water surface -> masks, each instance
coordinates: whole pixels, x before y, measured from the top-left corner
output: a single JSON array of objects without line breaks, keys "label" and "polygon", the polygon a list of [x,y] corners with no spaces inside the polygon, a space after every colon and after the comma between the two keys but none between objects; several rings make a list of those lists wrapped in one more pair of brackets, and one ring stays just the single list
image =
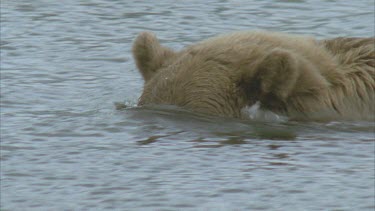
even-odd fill
[{"label": "water surface", "polygon": [[[275,0],[267,1],[212,0],[208,1],[106,1],[102,0],[84,1],[2,0],[1,8],[1,210],[375,210],[374,170],[374,122],[307,122],[249,121],[210,117],[181,110],[161,107],[133,108],[144,84],[136,69],[130,53],[132,41],[138,33],[145,30],[154,31],[163,43],[176,49],[214,35],[237,30],[262,29],[313,35],[321,39],[337,36],[374,36],[374,2],[370,0],[352,1]],[[116,110],[113,102],[123,102],[131,108],[123,110]]]}]

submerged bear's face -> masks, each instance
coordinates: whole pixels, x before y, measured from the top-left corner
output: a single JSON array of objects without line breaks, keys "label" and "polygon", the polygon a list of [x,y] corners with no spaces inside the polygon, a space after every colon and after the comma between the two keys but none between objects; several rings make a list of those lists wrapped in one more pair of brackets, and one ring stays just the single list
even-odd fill
[{"label": "submerged bear's face", "polygon": [[236,81],[236,76],[230,71],[226,65],[212,59],[209,59],[200,53],[193,50],[177,53],[165,47],[161,46],[155,36],[149,33],[145,32],[140,34],[134,44],[133,52],[137,66],[141,73],[145,81],[143,92],[139,100],[138,105],[158,104],[174,105],[194,111],[204,113],[224,116],[237,117],[241,117],[241,108],[246,106],[245,99],[239,96],[244,95],[242,90],[238,88]]},{"label": "submerged bear's face", "polygon": [[242,98],[237,97],[243,95],[234,82],[235,79],[229,74],[225,67],[213,61],[202,61],[199,55],[192,55],[188,53],[180,56],[179,61],[172,61],[159,69],[149,78],[145,77],[145,83],[142,95],[139,99],[138,105],[157,104],[161,104],[174,105],[194,111],[204,113],[223,116],[240,117],[240,109],[245,106]]}]

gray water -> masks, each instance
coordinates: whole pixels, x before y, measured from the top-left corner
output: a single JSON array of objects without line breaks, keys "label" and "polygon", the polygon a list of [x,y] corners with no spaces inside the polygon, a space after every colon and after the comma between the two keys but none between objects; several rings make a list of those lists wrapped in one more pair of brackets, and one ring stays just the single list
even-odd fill
[{"label": "gray water", "polygon": [[[374,122],[284,122],[239,120],[211,117],[192,113],[175,108],[157,107],[134,108],[144,83],[134,64],[130,52],[132,41],[138,33],[145,30],[154,31],[163,43],[175,49],[217,34],[238,30],[265,29],[301,34],[308,34],[323,38],[338,36],[374,36],[374,0],[345,1],[341,0],[303,0],[241,1],[237,0],[177,1],[170,0],[152,1],[66,0],[62,1],[34,0],[1,0],[1,210],[371,210],[375,208],[374,152]],[[129,109],[116,110],[114,102],[124,102]]]}]

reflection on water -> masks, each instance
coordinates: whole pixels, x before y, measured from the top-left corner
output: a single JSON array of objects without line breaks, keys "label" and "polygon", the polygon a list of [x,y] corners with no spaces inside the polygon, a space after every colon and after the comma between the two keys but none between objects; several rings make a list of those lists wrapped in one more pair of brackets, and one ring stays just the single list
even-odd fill
[{"label": "reflection on water", "polygon": [[[247,210],[374,210],[374,150],[374,122],[297,122],[281,120],[267,114],[263,120],[241,120],[207,116],[169,107],[134,107],[142,88],[143,82],[131,58],[131,42],[140,31],[147,30],[156,32],[164,44],[176,49],[214,35],[235,30],[263,29],[313,35],[322,38],[338,36],[374,36],[374,2],[369,0],[359,1],[285,1],[281,0],[263,1],[214,0],[204,1],[108,1],[104,0],[84,1],[17,1],[3,0],[1,4],[1,76],[0,90],[1,100],[1,184],[0,210]],[[113,102],[126,102],[115,106]]]}]

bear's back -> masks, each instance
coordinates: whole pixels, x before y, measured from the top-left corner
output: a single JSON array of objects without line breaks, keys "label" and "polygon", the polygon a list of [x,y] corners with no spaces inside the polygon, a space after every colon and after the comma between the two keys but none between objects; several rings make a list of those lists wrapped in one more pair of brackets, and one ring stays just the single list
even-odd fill
[{"label": "bear's back", "polygon": [[338,64],[331,53],[321,46],[317,40],[310,36],[294,35],[273,32],[259,31],[238,32],[222,35],[208,39],[186,48],[183,52],[194,53],[192,54],[198,53],[202,56],[209,57],[206,59],[212,59],[224,63],[242,67],[246,64],[252,64],[252,61],[257,61],[271,51],[275,49],[283,49],[295,53],[319,66],[323,75],[330,75],[329,72],[336,68]]}]

